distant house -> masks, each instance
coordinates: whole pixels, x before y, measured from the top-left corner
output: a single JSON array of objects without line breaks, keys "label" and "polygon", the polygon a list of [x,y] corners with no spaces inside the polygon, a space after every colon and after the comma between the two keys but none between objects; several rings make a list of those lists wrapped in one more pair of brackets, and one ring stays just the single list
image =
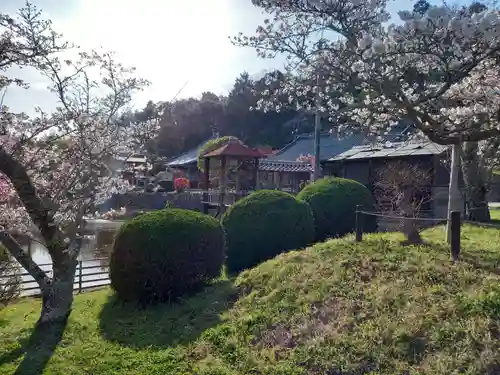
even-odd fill
[{"label": "distant house", "polygon": [[448,157],[448,147],[436,144],[429,141],[410,141],[401,142],[387,142],[383,144],[355,146],[344,152],[332,157],[322,164],[326,174],[352,179],[364,184],[374,192],[379,172],[388,162],[398,160],[417,165],[431,175],[432,181],[426,188],[430,198],[427,210],[431,211],[435,217],[446,217],[448,197],[449,171],[443,163]]},{"label": "distant house", "polygon": [[108,169],[111,173],[113,175],[121,174],[125,171],[135,172],[136,171],[145,172],[148,168],[147,157],[142,154],[132,154],[123,152],[109,159],[107,165]]},{"label": "distant house", "polygon": [[[311,174],[313,170],[312,162],[313,162],[312,156],[314,153],[314,134],[304,134],[298,136],[290,143],[275,153],[268,155],[266,159],[261,159],[259,169],[259,179],[262,188],[274,188],[293,191],[298,190],[301,183],[310,180]],[[320,162],[324,162],[330,158],[347,150],[354,146],[361,144],[363,138],[360,136],[355,136],[343,138],[339,138],[328,133],[321,134],[320,141]]]},{"label": "distant house", "polygon": [[116,160],[123,163],[124,164],[126,168],[135,169],[142,169],[147,167],[147,158],[145,155],[141,154],[133,154],[131,155],[123,154],[118,156],[117,155]]}]

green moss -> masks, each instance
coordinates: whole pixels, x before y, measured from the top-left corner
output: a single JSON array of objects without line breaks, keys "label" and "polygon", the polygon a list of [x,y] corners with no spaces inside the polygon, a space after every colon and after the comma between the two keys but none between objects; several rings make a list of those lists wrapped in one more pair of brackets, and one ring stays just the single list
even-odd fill
[{"label": "green moss", "polygon": [[190,210],[174,209],[167,209],[143,214],[123,224],[117,233],[113,246],[110,265],[110,275],[112,286],[119,297],[125,300],[134,300],[146,303],[164,300],[179,296],[220,275],[224,257],[224,232],[219,222],[210,216]]},{"label": "green moss", "polygon": [[292,195],[284,192],[268,190],[260,190],[240,200],[230,207],[223,218],[223,225],[226,231],[227,241],[227,267],[229,272],[237,272],[246,268],[252,267],[283,252],[293,249],[297,249],[306,246],[311,243],[314,237],[314,224],[311,210],[308,205],[295,199]]},{"label": "green moss", "polygon": [[[374,203],[370,192],[365,186],[356,181],[342,178],[324,178],[308,185],[297,195],[297,199],[307,202],[310,206],[313,212],[315,223],[316,241],[322,241],[328,238],[342,236],[355,231],[355,216],[356,206],[360,205],[366,210],[373,210]],[[376,230],[376,222],[373,218],[365,216],[365,221],[363,224],[365,232],[370,232]]]}]

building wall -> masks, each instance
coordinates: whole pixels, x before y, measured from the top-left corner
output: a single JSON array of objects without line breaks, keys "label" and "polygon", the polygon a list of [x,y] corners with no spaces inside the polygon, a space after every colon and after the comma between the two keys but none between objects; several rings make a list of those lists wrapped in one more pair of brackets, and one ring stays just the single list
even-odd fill
[{"label": "building wall", "polygon": [[259,179],[259,189],[282,189],[288,191],[299,191],[302,182],[310,180],[310,172],[288,172],[266,171],[259,171],[258,175]]},{"label": "building wall", "polygon": [[[446,165],[442,163],[438,156],[425,156],[407,157],[397,159],[406,162],[418,164],[424,170],[428,170],[432,175],[432,181],[430,186],[428,186],[431,196],[431,200],[429,209],[432,210],[432,215],[437,218],[446,218],[448,199],[449,170]],[[325,164],[325,170],[327,174],[352,179],[364,184],[374,193],[374,188],[377,177],[378,171],[386,165],[391,160],[397,160],[395,159],[376,159],[368,159],[328,163]],[[462,189],[462,201],[465,202],[465,196]],[[461,175],[460,178],[461,184],[463,187],[463,180]],[[465,203],[461,206],[465,207]]]},{"label": "building wall", "polygon": [[358,162],[353,162],[345,165],[343,171],[343,177],[357,181],[365,185],[371,185],[370,171],[369,164],[365,161],[360,161]]}]

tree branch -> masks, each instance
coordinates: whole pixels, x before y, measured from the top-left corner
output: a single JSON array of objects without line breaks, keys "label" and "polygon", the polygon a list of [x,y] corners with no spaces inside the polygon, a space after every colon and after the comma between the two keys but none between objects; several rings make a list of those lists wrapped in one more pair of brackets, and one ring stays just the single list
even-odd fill
[{"label": "tree branch", "polygon": [[29,255],[25,253],[25,252],[17,241],[8,233],[4,231],[0,231],[0,241],[7,249],[10,253],[21,265],[34,279],[38,283],[40,287],[42,287],[50,283],[51,279],[47,275]]},{"label": "tree branch", "polygon": [[10,155],[5,149],[0,148],[0,171],[4,173],[9,179],[13,185],[18,195],[30,217],[33,222],[38,228],[45,242],[51,256],[56,258],[61,255],[54,251],[60,244],[61,250],[64,250],[64,237],[58,228],[49,212],[49,210],[38,196],[35,188],[24,166]]}]

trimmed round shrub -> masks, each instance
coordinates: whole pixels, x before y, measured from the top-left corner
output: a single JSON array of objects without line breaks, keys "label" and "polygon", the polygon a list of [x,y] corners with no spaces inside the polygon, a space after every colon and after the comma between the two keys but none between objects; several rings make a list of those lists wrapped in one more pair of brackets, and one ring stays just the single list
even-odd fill
[{"label": "trimmed round shrub", "polygon": [[246,268],[250,268],[283,252],[304,247],[310,244],[314,238],[314,224],[311,210],[308,205],[295,199],[292,195],[284,192],[269,190],[260,190],[240,200],[230,207],[223,217],[223,223],[226,233],[227,255],[226,266],[230,273],[238,272]]},{"label": "trimmed round shrub", "polygon": [[224,232],[220,223],[214,218],[195,211],[179,209],[165,209],[144,214],[124,223],[116,233],[110,261],[110,278],[112,287],[120,299],[135,301],[144,304],[165,301],[189,293],[213,278],[220,276],[224,260]]},{"label": "trimmed round shrub", "polygon": [[[373,198],[367,187],[356,181],[348,179],[331,177],[327,177],[309,184],[297,195],[297,199],[309,204],[312,210],[314,216],[316,241],[323,241],[328,238],[333,237],[339,237],[355,231],[355,214],[357,205],[361,205],[364,210],[373,210],[374,204]],[[363,215],[363,230],[367,232],[371,232],[376,230],[376,218]]]}]

